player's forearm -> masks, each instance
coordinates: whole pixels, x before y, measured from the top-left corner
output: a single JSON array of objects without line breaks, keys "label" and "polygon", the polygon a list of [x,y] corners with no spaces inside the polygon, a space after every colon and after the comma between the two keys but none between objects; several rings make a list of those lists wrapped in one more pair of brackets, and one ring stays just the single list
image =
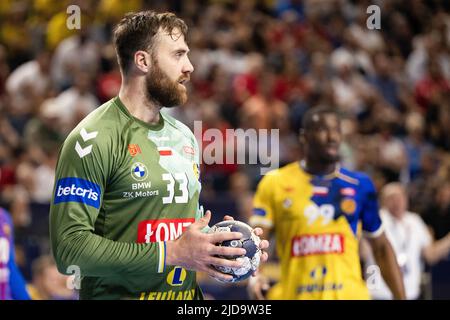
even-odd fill
[{"label": "player's forearm", "polygon": [[182,261],[180,261],[179,256],[177,253],[177,245],[176,241],[167,241],[166,244],[166,264],[175,266],[176,265],[182,265]]},{"label": "player's forearm", "polygon": [[394,252],[389,242],[387,240],[380,244],[377,245],[372,248],[376,262],[380,268],[383,278],[391,291],[395,299],[404,299],[406,298],[402,274],[397,262]]},{"label": "player's forearm", "polygon": [[423,250],[423,256],[428,264],[432,265],[449,255],[450,249],[450,232],[449,234],[440,240],[436,241],[432,244],[427,247]]},{"label": "player's forearm", "polygon": [[62,273],[67,273],[70,266],[76,266],[80,268],[81,276],[104,276],[137,275],[151,275],[161,271],[164,267],[164,244],[156,243],[146,244],[128,243],[113,241],[94,234],[88,231],[80,231],[69,235],[57,236],[51,241],[54,243],[53,250],[58,269]]}]

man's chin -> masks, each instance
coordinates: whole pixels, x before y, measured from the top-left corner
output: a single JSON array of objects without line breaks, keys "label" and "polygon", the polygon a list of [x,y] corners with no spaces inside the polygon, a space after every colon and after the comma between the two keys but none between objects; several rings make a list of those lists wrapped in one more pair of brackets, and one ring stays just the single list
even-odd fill
[{"label": "man's chin", "polygon": [[162,105],[167,108],[171,108],[180,106],[184,105],[187,101],[188,99],[187,92],[176,87],[174,87],[172,92],[177,94],[175,95],[177,96],[172,96],[172,99],[168,99],[165,104],[163,103]]},{"label": "man's chin", "polygon": [[169,108],[170,108],[176,107],[184,105],[187,101],[187,95],[183,95],[183,96],[179,98],[177,102],[169,104],[164,105],[164,107]]},{"label": "man's chin", "polygon": [[187,101],[188,99],[187,92],[185,91],[181,92],[180,93],[180,100],[179,98],[180,104],[178,105],[184,105]]},{"label": "man's chin", "polygon": [[327,164],[332,164],[340,161],[340,157],[339,154],[326,154],[324,157],[325,162],[329,163]]},{"label": "man's chin", "polygon": [[334,156],[336,157],[331,157],[329,160],[329,162],[330,164],[339,162],[340,161],[340,157],[338,156]]}]

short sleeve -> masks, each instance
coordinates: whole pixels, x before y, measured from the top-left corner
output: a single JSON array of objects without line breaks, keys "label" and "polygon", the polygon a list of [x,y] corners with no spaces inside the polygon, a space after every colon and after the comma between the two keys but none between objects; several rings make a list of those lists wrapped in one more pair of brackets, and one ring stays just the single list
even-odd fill
[{"label": "short sleeve", "polygon": [[381,221],[379,210],[379,206],[377,198],[377,194],[373,183],[369,177],[364,177],[361,181],[361,188],[363,191],[362,207],[361,218],[362,224],[362,228],[364,235],[370,238],[375,238],[382,234],[383,230],[382,219]]},{"label": "short sleeve", "polygon": [[421,250],[422,249],[432,244],[432,239],[430,233],[421,217],[416,214],[414,214],[416,219],[416,230],[415,234],[419,242],[420,246]]},{"label": "short sleeve", "polygon": [[253,201],[253,213],[249,221],[251,225],[256,226],[260,226],[270,228],[273,226],[274,214],[275,213],[274,206],[274,198],[273,193],[275,180],[275,176],[269,173],[268,175],[265,175],[258,185]]}]

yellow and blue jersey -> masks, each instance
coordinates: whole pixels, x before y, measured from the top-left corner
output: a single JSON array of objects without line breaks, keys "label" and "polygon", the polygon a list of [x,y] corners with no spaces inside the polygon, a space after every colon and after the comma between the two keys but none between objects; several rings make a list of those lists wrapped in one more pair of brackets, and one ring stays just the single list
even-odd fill
[{"label": "yellow and blue jersey", "polygon": [[250,221],[252,225],[266,226],[275,232],[277,252],[280,260],[281,268],[280,282],[268,293],[268,299],[369,299],[369,293],[363,280],[359,258],[359,240],[361,230],[369,236],[375,237],[382,233],[382,222],[379,215],[376,193],[373,183],[367,175],[337,167],[334,173],[322,176],[311,175],[304,171],[299,162],[295,162],[267,174],[258,185],[254,200],[254,211]]}]

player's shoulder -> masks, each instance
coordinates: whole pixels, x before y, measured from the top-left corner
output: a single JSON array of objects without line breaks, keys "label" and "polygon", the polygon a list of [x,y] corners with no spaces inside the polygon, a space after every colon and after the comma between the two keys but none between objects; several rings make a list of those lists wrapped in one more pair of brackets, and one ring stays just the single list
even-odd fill
[{"label": "player's shoulder", "polygon": [[65,145],[74,145],[78,144],[83,145],[108,146],[104,142],[111,140],[112,137],[116,135],[120,135],[123,128],[127,120],[121,113],[115,104],[115,99],[111,99],[100,106],[89,114],[70,132],[65,141]]},{"label": "player's shoulder", "polygon": [[405,218],[409,221],[417,226],[417,225],[422,226],[426,224],[424,222],[420,215],[414,212],[408,211],[407,211],[405,215]]},{"label": "player's shoulder", "polygon": [[373,184],[372,180],[369,175],[363,172],[350,170],[346,168],[340,167],[338,171],[338,175],[337,176],[339,179],[344,181],[351,185],[353,185],[357,186],[361,188],[367,187],[371,187]]},{"label": "player's shoulder", "polygon": [[281,177],[289,176],[293,174],[291,173],[297,172],[301,172],[299,162],[295,161],[287,164],[277,169],[273,170],[273,174],[276,176]]},{"label": "player's shoulder", "polygon": [[191,140],[194,139],[195,141],[195,137],[194,134],[190,128],[185,124],[166,113],[165,112],[161,112],[162,117],[163,117],[167,124],[173,128],[173,129],[178,131],[189,139]]},{"label": "player's shoulder", "polygon": [[279,168],[275,169],[274,169],[266,173],[262,180],[266,183],[270,182],[271,183],[278,183],[284,181],[286,181],[286,179],[290,179],[293,175],[294,174],[299,171],[299,163],[297,162],[293,162]]}]

